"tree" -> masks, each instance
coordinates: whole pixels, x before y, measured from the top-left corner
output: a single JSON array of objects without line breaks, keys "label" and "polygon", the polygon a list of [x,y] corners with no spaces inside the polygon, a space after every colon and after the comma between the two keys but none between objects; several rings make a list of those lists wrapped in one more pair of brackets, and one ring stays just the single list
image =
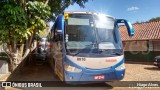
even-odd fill
[{"label": "tree", "polygon": [[157,18],[152,18],[148,21],[151,22],[156,21],[160,21],[160,17],[155,17]]},{"label": "tree", "polygon": [[85,7],[85,3],[89,1],[87,0],[13,0],[16,1],[18,3],[20,4],[18,5],[24,6],[26,2],[31,1],[39,1],[44,3],[50,6],[51,10],[51,12],[55,14],[56,15],[63,13],[63,11],[70,5],[74,5],[72,4],[77,3],[79,6],[84,8]]},{"label": "tree", "polygon": [[87,1],[88,3],[88,0],[49,0],[48,3],[48,4],[51,8],[51,12],[52,12],[56,15],[62,13],[63,13],[63,12],[68,6],[72,4],[73,5],[75,3],[77,3],[79,6],[84,7],[84,5]]},{"label": "tree", "polygon": [[29,54],[31,52],[36,48],[36,40],[33,39],[35,34],[45,29],[46,29],[47,20],[52,16],[51,12],[52,12],[56,15],[63,12],[65,8],[74,3],[78,3],[80,6],[84,7],[84,3],[88,1],[89,0],[1,0],[0,3],[0,37],[1,35],[0,42],[1,40],[3,44],[4,42],[4,49],[9,58],[10,58],[11,70],[12,71],[18,66],[20,62],[24,60]]},{"label": "tree", "polygon": [[25,6],[26,7],[22,7],[16,3],[12,0],[3,4],[2,8],[0,10],[0,32],[1,40],[4,44],[5,46],[4,50],[5,48],[6,53],[10,59],[11,67],[10,67],[12,72],[17,66],[18,66],[20,62],[26,58],[29,53],[33,51],[36,47],[36,41],[33,40],[33,37],[35,33],[45,29],[46,28],[46,24],[45,20],[51,15],[50,8],[49,6],[44,4],[45,3],[34,1],[35,2],[28,1]]}]

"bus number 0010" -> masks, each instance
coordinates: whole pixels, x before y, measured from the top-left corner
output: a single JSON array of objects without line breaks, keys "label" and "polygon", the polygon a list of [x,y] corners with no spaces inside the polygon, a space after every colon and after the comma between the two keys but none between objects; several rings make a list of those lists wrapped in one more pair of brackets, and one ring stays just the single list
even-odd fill
[{"label": "bus number 0010", "polygon": [[78,61],[86,61],[86,58],[82,57],[78,57],[77,60]]}]

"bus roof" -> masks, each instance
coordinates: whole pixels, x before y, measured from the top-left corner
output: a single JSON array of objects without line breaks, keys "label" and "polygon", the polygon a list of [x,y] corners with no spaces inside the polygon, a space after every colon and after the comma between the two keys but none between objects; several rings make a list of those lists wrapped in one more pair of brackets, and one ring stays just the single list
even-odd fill
[{"label": "bus roof", "polygon": [[78,11],[67,11],[63,13],[66,14],[91,14],[98,15],[102,14],[108,17],[114,18],[115,20],[115,17],[101,13],[90,12]]}]

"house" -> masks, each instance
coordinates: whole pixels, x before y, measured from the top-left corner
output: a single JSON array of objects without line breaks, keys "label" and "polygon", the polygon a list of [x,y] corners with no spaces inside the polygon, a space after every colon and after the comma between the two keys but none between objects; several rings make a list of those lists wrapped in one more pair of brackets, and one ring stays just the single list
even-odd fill
[{"label": "house", "polygon": [[151,22],[141,23],[133,24],[133,27],[135,31],[135,35],[131,37],[128,36],[128,33],[125,26],[121,26],[119,27],[121,35],[121,37],[123,44],[125,56],[126,60],[139,61],[153,61],[154,57],[158,55],[160,55],[160,21],[155,21],[157,22]]}]

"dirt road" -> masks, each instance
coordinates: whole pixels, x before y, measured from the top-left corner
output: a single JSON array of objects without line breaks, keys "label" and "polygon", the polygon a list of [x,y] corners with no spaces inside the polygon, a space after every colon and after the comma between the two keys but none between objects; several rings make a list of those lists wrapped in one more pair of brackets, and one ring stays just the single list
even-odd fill
[{"label": "dirt road", "polygon": [[[118,89],[124,90],[122,89],[131,90],[137,90],[141,89],[156,90],[160,89],[160,85],[156,88],[143,88],[129,87],[129,83],[133,81],[159,81],[160,83],[160,69],[155,66],[151,65],[130,63],[125,63],[126,69],[125,77],[124,78],[122,83],[126,84],[127,83],[128,86],[124,87],[118,87],[118,84],[120,84],[121,83],[116,84],[117,85],[111,83],[105,83],[93,84],[89,84],[84,86],[76,87],[69,87],[71,86],[65,87],[54,87],[36,88],[24,88],[22,89],[25,90],[46,90],[66,90],[84,90],[104,90],[109,89],[120,90]],[[45,64],[37,64],[33,65],[25,66],[19,70],[18,70],[14,72],[8,77],[7,81],[55,81],[59,80],[55,78],[53,72],[47,63],[43,63]],[[22,88],[14,88],[12,89],[19,90],[19,89],[21,90]],[[127,80],[129,82],[126,82]]]}]

